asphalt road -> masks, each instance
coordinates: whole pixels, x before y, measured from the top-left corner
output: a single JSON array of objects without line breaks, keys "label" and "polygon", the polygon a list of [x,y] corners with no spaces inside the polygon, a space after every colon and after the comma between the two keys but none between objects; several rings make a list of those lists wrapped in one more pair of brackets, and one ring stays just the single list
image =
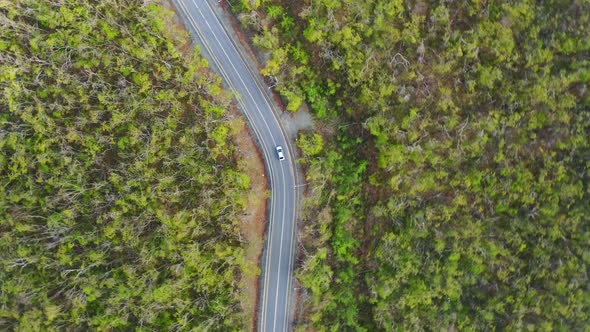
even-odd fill
[{"label": "asphalt road", "polygon": [[[202,48],[204,56],[209,59],[211,68],[223,77],[225,82],[236,95],[235,99],[243,111],[258,142],[264,158],[271,189],[271,193],[265,252],[263,263],[263,280],[260,303],[261,309],[258,324],[259,331],[287,331],[291,324],[289,305],[289,297],[292,286],[296,197],[293,158],[283,132],[269,102],[262,90],[268,88],[258,84],[254,76],[259,74],[250,71],[226,32],[224,27],[215,14],[211,6],[218,6],[217,0],[173,0],[189,31],[198,41]],[[279,162],[275,148],[281,144],[285,153],[285,160]]]}]

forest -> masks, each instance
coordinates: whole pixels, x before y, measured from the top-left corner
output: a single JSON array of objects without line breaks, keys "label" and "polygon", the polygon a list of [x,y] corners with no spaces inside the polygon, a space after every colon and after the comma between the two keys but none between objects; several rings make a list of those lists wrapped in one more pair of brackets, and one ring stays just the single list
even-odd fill
[{"label": "forest", "polygon": [[316,117],[316,132],[302,132],[297,142],[306,174],[307,191],[303,209],[296,276],[302,287],[295,330],[338,331],[452,331],[493,330],[584,331],[590,326],[590,94],[590,3],[580,0],[514,1],[340,0],[231,0],[231,7],[256,49],[267,57],[262,72],[274,84],[290,111],[297,111],[304,101]]},{"label": "forest", "polygon": [[31,1],[0,1],[0,330],[10,331],[219,330],[244,330],[238,284],[245,267],[244,244],[238,228],[250,179],[237,166],[227,111],[230,100],[221,92],[220,79],[212,74],[198,52],[180,52],[184,37],[169,33],[171,13],[156,4],[123,0],[39,0]]}]

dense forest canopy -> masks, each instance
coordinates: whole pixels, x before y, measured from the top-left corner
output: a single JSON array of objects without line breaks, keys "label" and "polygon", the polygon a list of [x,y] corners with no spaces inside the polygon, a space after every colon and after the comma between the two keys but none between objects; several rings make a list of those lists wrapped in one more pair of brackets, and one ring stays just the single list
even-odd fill
[{"label": "dense forest canopy", "polygon": [[233,1],[240,22],[254,31],[253,44],[271,54],[262,74],[272,77],[289,110],[296,110],[305,100],[321,122],[318,127],[325,140],[309,133],[300,140],[309,187],[302,231],[302,257],[297,274],[304,288],[302,299],[304,309],[298,323],[299,329],[335,330],[584,330],[590,326],[590,144],[590,4],[586,1],[496,1],[302,0]]},{"label": "dense forest canopy", "polygon": [[208,73],[206,62],[197,55],[190,57],[178,52],[181,40],[166,33],[165,26],[170,24],[170,15],[158,6],[140,1],[108,0],[36,1],[0,1],[0,330],[113,330],[139,328],[150,330],[233,330],[243,327],[236,287],[245,260],[238,225],[249,180],[237,168],[228,135],[229,126],[224,110],[229,102],[220,96],[219,79]]}]

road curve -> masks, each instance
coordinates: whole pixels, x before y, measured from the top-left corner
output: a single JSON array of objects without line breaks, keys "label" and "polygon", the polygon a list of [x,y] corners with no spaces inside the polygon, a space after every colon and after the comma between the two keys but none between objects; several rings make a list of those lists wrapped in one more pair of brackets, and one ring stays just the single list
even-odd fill
[{"label": "road curve", "polygon": [[[246,117],[258,143],[263,155],[271,189],[269,213],[265,250],[263,257],[261,295],[258,329],[266,332],[287,331],[290,326],[289,296],[292,286],[296,205],[296,185],[293,155],[289,150],[289,145],[266,94],[261,90],[268,88],[258,84],[254,76],[260,74],[250,71],[211,6],[218,6],[217,1],[197,0],[173,0],[189,31],[202,46],[203,54],[210,62],[212,69],[222,76],[224,82],[235,94],[235,99]],[[275,149],[278,144],[282,146],[285,152],[286,159],[279,162]]]}]

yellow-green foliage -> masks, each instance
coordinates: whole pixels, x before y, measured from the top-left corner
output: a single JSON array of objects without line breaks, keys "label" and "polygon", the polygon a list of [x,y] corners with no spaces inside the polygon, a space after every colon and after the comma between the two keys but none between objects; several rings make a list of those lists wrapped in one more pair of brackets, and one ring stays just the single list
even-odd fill
[{"label": "yellow-green foliage", "polygon": [[[328,120],[319,126],[340,125],[318,155],[311,153],[308,135],[301,140],[311,195],[317,196],[304,212],[305,257],[297,275],[310,295],[301,322],[303,329],[332,330],[584,330],[590,325],[589,258],[590,170],[590,89],[590,7],[584,1],[489,1],[315,0],[300,2],[268,1],[268,16],[259,10],[265,31],[280,31],[275,49],[299,49],[312,56],[304,64],[291,52],[280,68],[274,68],[280,93],[290,102],[295,94],[304,98],[318,117]],[[303,23],[290,30],[274,30],[288,15]],[[332,216],[329,231],[325,232],[325,215]]]},{"label": "yellow-green foliage", "polygon": [[198,57],[185,59],[163,32],[162,9],[153,5],[144,6],[141,1],[0,1],[0,253],[0,330],[132,330],[138,328],[153,331],[184,330],[229,330],[242,328],[237,295],[238,276],[245,261],[237,225],[250,179],[238,171],[232,157],[232,144],[227,144],[229,122],[223,114],[228,102],[211,96],[219,91],[219,80],[204,73],[205,62]]}]

